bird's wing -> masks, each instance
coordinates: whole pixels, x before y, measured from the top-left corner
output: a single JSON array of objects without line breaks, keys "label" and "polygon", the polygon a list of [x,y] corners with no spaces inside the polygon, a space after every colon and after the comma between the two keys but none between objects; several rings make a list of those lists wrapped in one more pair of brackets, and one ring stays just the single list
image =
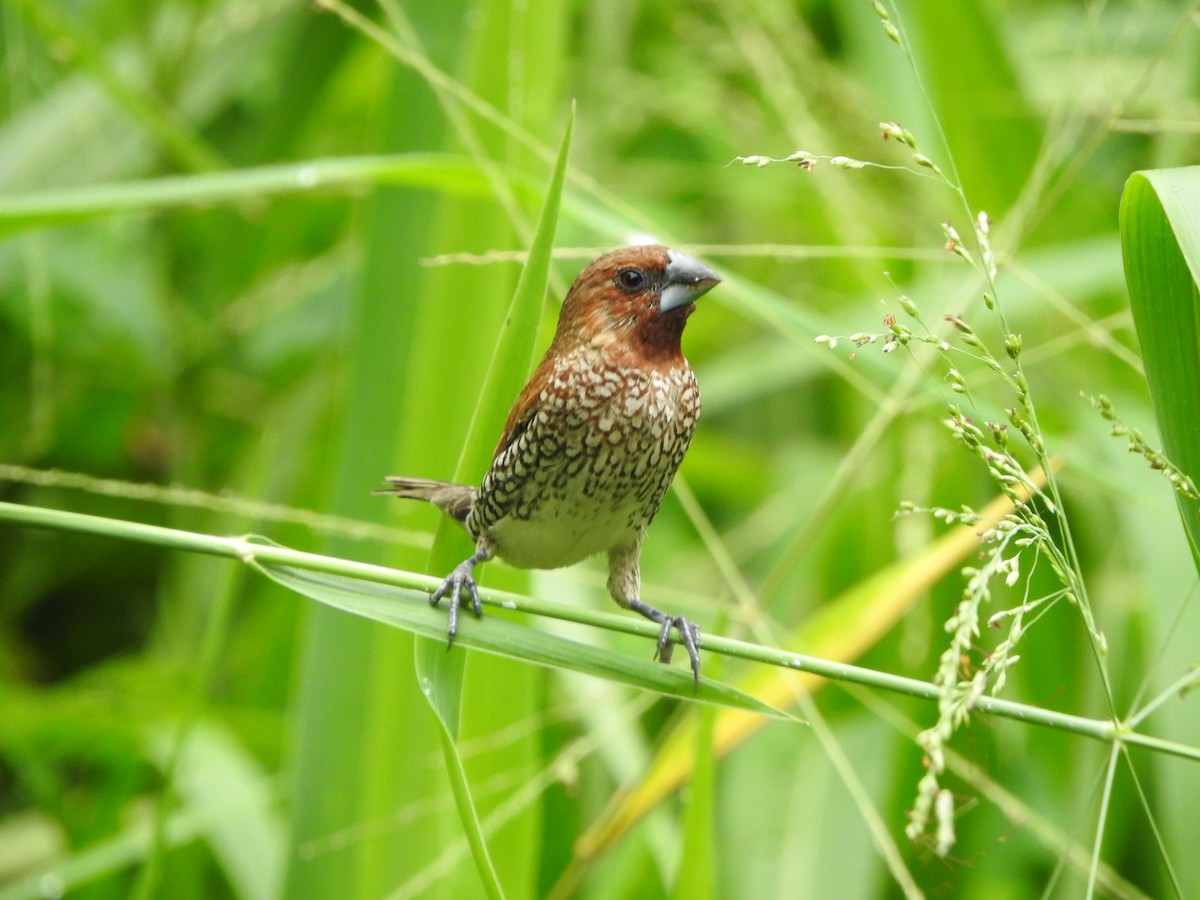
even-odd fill
[{"label": "bird's wing", "polygon": [[540,395],[550,380],[553,366],[549,359],[544,359],[527,383],[511,409],[501,436],[493,455],[493,461],[523,433],[527,430],[538,409]]}]

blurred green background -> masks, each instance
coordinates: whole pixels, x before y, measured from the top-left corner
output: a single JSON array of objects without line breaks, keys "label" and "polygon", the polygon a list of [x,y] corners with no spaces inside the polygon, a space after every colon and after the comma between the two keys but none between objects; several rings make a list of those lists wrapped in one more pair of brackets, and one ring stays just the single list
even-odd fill
[{"label": "blurred green background", "polygon": [[[1123,283],[1116,214],[1124,180],[1136,169],[1195,163],[1200,147],[1200,43],[1196,5],[944,0],[893,7],[913,58],[888,39],[870,2],[368,2],[321,11],[305,0],[7,1],[0,8],[0,499],[224,534],[258,532],[293,547],[421,570],[438,520],[434,511],[369,495],[387,473],[451,477],[573,99],[577,117],[540,352],[567,284],[590,257],[648,237],[700,255],[727,279],[690,320],[684,346],[700,380],[706,410],[680,479],[652,528],[643,558],[646,598],[735,637],[764,624],[785,634],[833,596],[930,542],[943,527],[923,517],[893,518],[898,503],[982,507],[995,489],[939,423],[950,394],[934,357],[817,346],[813,337],[876,330],[903,291],[933,324],[959,313],[1000,353],[999,332],[971,269],[943,247],[942,221],[969,236],[972,226],[945,185],[901,171],[728,165],[737,156],[814,152],[912,166],[906,147],[880,138],[879,121],[899,121],[992,219],[1002,307],[1017,332],[1048,447],[1064,456],[1066,509],[1103,632],[1120,712],[1160,691],[1197,659],[1196,577],[1168,487],[1115,440],[1081,393],[1110,395],[1124,419],[1153,434],[1153,419]],[[223,561],[0,524],[0,897],[472,896],[480,890],[449,793],[435,728],[414,676],[411,637],[312,604]],[[1081,896],[1098,845],[1106,896],[1170,895],[1173,877],[1185,897],[1200,894],[1200,858],[1194,853],[1200,767],[1139,752],[1105,789],[1105,745],[1005,721],[977,719],[954,742],[975,773],[952,780],[960,840],[947,860],[902,835],[923,762],[911,735],[936,715],[927,702],[831,687],[818,705],[874,813],[866,813],[810,728],[773,723],[717,764],[709,807],[674,797],[601,856],[572,869],[573,844],[618,788],[643,771],[680,706],[590,679],[492,659],[469,659],[461,750],[502,882],[511,896],[656,897],[900,897],[867,824],[875,816],[927,896]],[[1060,603],[1029,630],[1003,696],[1093,717],[1110,715],[1078,610]],[[951,574],[860,661],[921,680],[932,676],[963,581]],[[489,565],[486,584],[609,609],[598,563],[533,575]],[[986,370],[963,360],[972,416],[999,421],[1012,400]],[[1169,739],[1200,745],[1194,695],[1165,703],[1144,726]],[[535,622],[618,652],[650,653],[638,638]],[[993,598],[998,609],[1021,602],[1022,584]]]}]

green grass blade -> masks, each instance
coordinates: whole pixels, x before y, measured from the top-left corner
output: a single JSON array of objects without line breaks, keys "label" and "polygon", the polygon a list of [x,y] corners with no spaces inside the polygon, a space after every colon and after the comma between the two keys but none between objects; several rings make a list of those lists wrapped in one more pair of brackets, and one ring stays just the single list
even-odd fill
[{"label": "green grass blade", "polygon": [[255,198],[314,192],[349,191],[380,184],[411,187],[476,197],[487,192],[487,183],[476,166],[464,158],[452,154],[410,153],[327,158],[214,173],[175,176],[45,190],[0,197],[0,236],[39,227],[58,226],[121,213],[147,213],[171,209],[240,202]]},{"label": "green grass blade", "polygon": [[[488,463],[497,435],[501,433],[511,401],[520,391],[526,378],[538,331],[537,327],[545,294],[572,131],[573,118],[568,121],[530,252],[529,261],[523,269],[502,327],[455,473],[455,481],[468,481]],[[461,701],[462,655],[445,653],[443,638],[434,647],[422,641],[417,644],[417,669],[435,688],[426,695],[450,737],[457,740]],[[459,527],[454,523],[443,519],[430,557],[445,564],[453,564],[446,548]],[[457,690],[450,689],[449,679],[457,681]]]},{"label": "green grass blade", "polygon": [[[501,432],[509,402],[519,392],[528,372],[547,282],[574,119],[569,118],[530,251],[530,258],[520,277],[490,363],[454,478],[462,481],[487,464],[496,434]],[[446,652],[444,635],[432,640],[418,640],[415,644],[415,667],[422,689],[443,731],[442,747],[457,806],[481,878],[491,897],[503,894],[488,851],[463,764],[456,747],[460,725],[465,654]],[[443,519],[430,556],[434,562],[447,560],[455,523]]]},{"label": "green grass blade", "polygon": [[[152,746],[152,755],[175,768],[174,783],[181,800],[181,810],[198,818],[203,824],[203,834],[239,898],[246,900],[272,900],[280,895],[286,839],[285,825],[270,789],[271,779],[235,735],[216,725],[205,721],[190,731],[179,765],[170,757],[176,753],[174,733],[161,728],[150,735],[148,741]],[[170,823],[164,830],[170,838]]]},{"label": "green grass blade", "polygon": [[568,120],[530,250],[528,260],[522,271],[504,323],[467,438],[455,477],[462,477],[490,459],[492,450],[506,420],[509,407],[524,385],[535,349],[539,322],[546,292],[574,121],[573,109]]},{"label": "green grass blade", "polygon": [[[467,615],[460,622],[460,630],[454,646],[480,650],[489,654],[547,667],[575,671],[681,699],[697,700],[774,718],[788,717],[774,708],[728,686],[702,676],[699,692],[694,692],[691,673],[679,667],[665,666],[648,658],[630,656],[601,647],[580,643],[506,620],[490,610],[481,620]],[[267,576],[294,591],[333,608],[437,641],[445,653],[445,615],[429,605],[426,591],[389,585],[345,576],[315,572],[268,562],[254,564]]]},{"label": "green grass blade", "polygon": [[178,166],[199,171],[222,169],[226,164],[220,153],[211,145],[167,103],[153,93],[138,86],[119,71],[101,45],[87,30],[76,25],[56,4],[29,0],[20,0],[19,4],[48,42],[52,41],[60,45],[60,52],[69,53],[81,68],[88,72],[118,106],[140,125]]},{"label": "green grass blade", "polygon": [[[445,790],[440,774],[423,763],[437,752],[439,735],[413,673],[412,635],[315,606],[305,612],[290,719],[294,724],[289,750],[292,829],[284,897],[385,896],[437,853],[445,837],[442,820],[455,821],[451,803],[435,801],[426,816],[398,822],[317,854],[307,851],[317,843],[390,816]],[[415,181],[379,183],[360,206],[352,237],[363,252],[361,270],[346,304],[347,323],[337,355],[344,359],[342,398],[333,411],[329,452],[311,476],[320,485],[325,509],[364,521],[383,521],[393,510],[369,492],[394,465],[397,443],[415,431],[405,403],[419,372],[417,322],[428,299],[417,290],[423,275],[418,259],[429,241],[437,196]],[[410,80],[399,77],[385,81],[370,120],[371,140],[364,145],[381,151],[382,158],[409,159],[443,143],[433,102]],[[422,10],[440,28],[462,16],[465,5],[449,1]],[[405,547],[388,547],[386,558],[414,566],[418,554]],[[324,547],[340,555],[362,556],[363,548],[332,539]],[[376,549],[370,558],[381,559],[386,554]]]},{"label": "green grass blade", "polygon": [[[950,4],[904,4],[904,17],[909,37],[913,39],[920,70],[930,92],[947,145],[953,152],[953,169],[975,207],[998,213],[1004,210],[1018,197],[1037,153],[1040,135],[998,20],[987,3],[972,0]],[[995,166],[996,148],[1003,147],[1006,165]],[[979,102],[985,95],[989,102]]]},{"label": "green grass blade", "polygon": [[[456,745],[447,730],[441,732],[443,755],[457,810],[481,880],[488,897],[496,900],[505,896],[500,880],[490,856],[476,806],[472,798],[466,771]],[[420,648],[431,642],[419,640],[417,655],[420,660]]]},{"label": "green grass blade", "polygon": [[[681,857],[671,895],[678,900],[701,900],[719,895],[713,862],[717,857],[714,846],[717,823],[717,796],[716,792],[717,756],[714,740],[717,709],[706,705],[698,712],[694,748],[694,767],[684,815],[684,829]],[[719,676],[723,661],[718,658],[713,661],[718,671],[712,674]]]},{"label": "green grass blade", "polygon": [[[1184,474],[1200,480],[1200,166],[1137,172],[1127,182],[1121,206],[1122,247],[1132,310],[1158,425],[1166,455]],[[1176,494],[1195,562],[1200,569],[1200,502]]]},{"label": "green grass blade", "polygon": [[[427,591],[437,582],[427,576],[287,548],[257,536],[227,538],[135,522],[0,501],[0,521],[31,527],[94,535],[233,559],[275,576],[281,571],[312,572],[330,586],[347,590],[351,598],[317,597],[324,605],[422,634],[444,634],[444,617],[429,608]],[[777,718],[796,719],[773,706],[701,676],[700,691],[690,694],[691,678],[683,671],[634,657],[617,659],[619,654],[593,649],[594,659],[574,641],[565,641],[572,651],[543,657],[544,647],[502,642],[473,631],[501,619],[493,615],[469,624],[456,640],[497,655],[573,670],[685,699],[701,700]],[[707,650],[830,679],[838,679],[934,701],[940,699],[936,684],[733,639],[710,636],[704,641]],[[483,598],[492,605],[594,625],[651,638],[658,636],[653,623],[614,613],[601,613],[494,590]],[[1087,718],[983,695],[975,701],[979,711],[1110,742],[1117,728],[1111,720]],[[1200,762],[1200,748],[1129,730],[1121,730],[1121,741]],[[425,624],[394,604],[399,599],[420,600],[416,605],[425,611]],[[358,602],[370,593],[377,601],[371,606]],[[534,630],[507,623],[523,632]]]}]

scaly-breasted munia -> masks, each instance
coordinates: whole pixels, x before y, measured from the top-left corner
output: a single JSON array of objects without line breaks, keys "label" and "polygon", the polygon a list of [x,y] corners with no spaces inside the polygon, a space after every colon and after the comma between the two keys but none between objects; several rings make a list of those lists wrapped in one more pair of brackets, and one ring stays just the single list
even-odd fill
[{"label": "scaly-breasted munia", "polygon": [[661,246],[632,246],[605,254],[584,268],[565,297],[552,343],[512,408],[490,467],[478,488],[418,478],[388,477],[385,493],[431,502],[464,527],[475,542],[475,552],[451,572],[431,597],[432,604],[449,597],[448,637],[452,644],[464,590],[477,616],[483,614],[474,575],[474,567],[496,556],[519,568],[550,569],[566,566],[603,551],[608,555],[608,588],[615,602],[661,625],[655,656],[666,663],[671,657],[670,630],[675,629],[688,653],[696,685],[699,679],[699,629],[686,618],[667,614],[641,601],[639,558],[644,536],[689,445],[701,408],[696,378],[681,350],[681,336],[694,301],[721,280],[695,258]]}]

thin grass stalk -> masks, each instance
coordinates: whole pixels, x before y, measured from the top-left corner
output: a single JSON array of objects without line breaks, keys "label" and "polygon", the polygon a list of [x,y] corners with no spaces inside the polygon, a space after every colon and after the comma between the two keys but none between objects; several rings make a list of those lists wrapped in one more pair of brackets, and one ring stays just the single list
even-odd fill
[{"label": "thin grass stalk", "polygon": [[[253,565],[288,567],[412,589],[422,598],[441,582],[440,578],[286,548],[252,537],[220,537],[64,511],[0,502],[0,520],[35,527],[97,535],[234,559]],[[820,659],[719,636],[705,636],[705,649],[749,661],[797,670],[936,702],[940,695],[937,685],[880,671]],[[976,711],[1081,735],[1107,743],[1126,744],[1200,762],[1200,749],[1125,729],[1119,723],[1067,714],[984,695],[978,698]],[[481,599],[487,605],[653,638],[657,637],[658,627],[626,616],[583,609],[503,591],[481,588]]]}]

